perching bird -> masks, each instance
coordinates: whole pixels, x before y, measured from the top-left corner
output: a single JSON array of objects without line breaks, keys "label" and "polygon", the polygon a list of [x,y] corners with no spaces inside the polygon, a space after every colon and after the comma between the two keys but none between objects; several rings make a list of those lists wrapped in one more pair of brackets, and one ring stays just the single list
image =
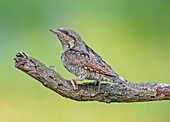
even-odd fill
[{"label": "perching bird", "polygon": [[91,80],[95,80],[95,83],[98,84],[100,90],[100,81],[107,81],[115,83],[119,83],[122,84],[128,88],[135,90],[139,90],[134,84],[124,79],[114,72],[112,68],[93,50],[85,44],[81,38],[74,30],[67,28],[60,28],[58,29],[50,29],[50,31],[51,31],[57,35],[62,45],[63,49],[61,55],[61,59],[64,66],[67,70],[77,76],[79,78],[70,79],[71,82],[75,90],[77,89],[77,85],[75,81],[82,81],[85,79]]}]

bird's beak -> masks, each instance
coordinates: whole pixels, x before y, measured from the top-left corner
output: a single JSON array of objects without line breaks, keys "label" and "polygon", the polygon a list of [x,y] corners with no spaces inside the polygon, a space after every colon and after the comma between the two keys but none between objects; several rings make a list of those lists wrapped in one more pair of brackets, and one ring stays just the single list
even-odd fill
[{"label": "bird's beak", "polygon": [[48,29],[52,32],[54,32],[54,33],[58,31],[59,30],[53,29]]},{"label": "bird's beak", "polygon": [[50,31],[54,33],[58,36],[61,32],[57,29],[49,29]]}]

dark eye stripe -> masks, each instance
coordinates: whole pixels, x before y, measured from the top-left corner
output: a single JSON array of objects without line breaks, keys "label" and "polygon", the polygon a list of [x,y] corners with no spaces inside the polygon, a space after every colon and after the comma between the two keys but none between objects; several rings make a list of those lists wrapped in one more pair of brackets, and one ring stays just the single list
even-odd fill
[{"label": "dark eye stripe", "polygon": [[68,31],[59,30],[61,31],[61,32],[66,34],[67,35],[68,35]]},{"label": "dark eye stripe", "polygon": [[74,39],[72,40],[76,40],[76,39],[73,35],[68,35],[72,38]]}]

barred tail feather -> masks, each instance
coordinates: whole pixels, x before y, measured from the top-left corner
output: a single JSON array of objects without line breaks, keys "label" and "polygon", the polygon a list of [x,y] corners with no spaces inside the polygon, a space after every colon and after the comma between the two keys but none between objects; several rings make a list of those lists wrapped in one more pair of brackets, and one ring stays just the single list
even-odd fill
[{"label": "barred tail feather", "polygon": [[141,91],[141,88],[136,85],[135,84],[128,81],[120,76],[117,76],[119,77],[114,80],[115,83],[119,83],[132,90],[137,91]]}]

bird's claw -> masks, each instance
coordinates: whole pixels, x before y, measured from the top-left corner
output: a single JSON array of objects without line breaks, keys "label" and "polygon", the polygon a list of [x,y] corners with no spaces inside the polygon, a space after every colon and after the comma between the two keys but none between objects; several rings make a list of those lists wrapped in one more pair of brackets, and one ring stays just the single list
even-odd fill
[{"label": "bird's claw", "polygon": [[94,82],[94,86],[97,86],[98,88],[98,93],[100,90],[100,82],[96,80]]},{"label": "bird's claw", "polygon": [[70,81],[72,85],[74,90],[77,90],[78,89],[78,85],[77,82],[76,82],[72,79],[68,80]]}]

